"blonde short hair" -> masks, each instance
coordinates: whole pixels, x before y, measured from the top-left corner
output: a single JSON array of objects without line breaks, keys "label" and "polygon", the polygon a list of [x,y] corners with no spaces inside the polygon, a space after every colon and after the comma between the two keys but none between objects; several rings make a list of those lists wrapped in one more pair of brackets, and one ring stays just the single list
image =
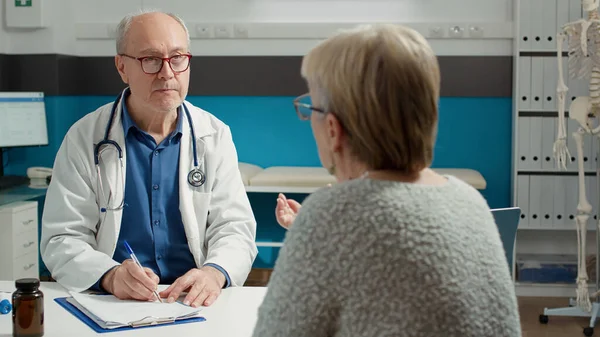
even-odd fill
[{"label": "blonde short hair", "polygon": [[371,169],[388,169],[401,171],[407,174],[413,174],[429,166],[433,159],[433,149],[437,134],[438,104],[440,85],[439,67],[436,56],[423,36],[410,28],[394,25],[382,24],[378,25],[363,25],[351,30],[343,31],[317,45],[303,59],[301,73],[325,111],[333,113],[340,121],[348,135],[349,144],[355,156]]}]

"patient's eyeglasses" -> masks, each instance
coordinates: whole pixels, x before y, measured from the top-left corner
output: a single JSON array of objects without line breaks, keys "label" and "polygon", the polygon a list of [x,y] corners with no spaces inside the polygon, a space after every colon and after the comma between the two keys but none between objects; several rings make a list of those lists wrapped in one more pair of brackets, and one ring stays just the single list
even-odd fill
[{"label": "patient's eyeglasses", "polygon": [[313,111],[317,112],[324,115],[330,113],[335,116],[338,120],[341,126],[350,137],[352,135],[345,126],[343,122],[336,113],[330,111],[326,111],[323,109],[312,105],[312,101],[310,96],[308,93],[303,95],[299,96],[293,101],[296,111],[298,115],[301,120],[310,120]]},{"label": "patient's eyeglasses", "polygon": [[309,120],[312,113],[314,111],[325,114],[325,112],[323,109],[313,106],[311,98],[309,94],[305,94],[296,98],[293,103],[295,107],[296,111],[298,115],[301,120]]},{"label": "patient's eyeglasses", "polygon": [[143,71],[147,74],[155,74],[161,71],[165,61],[167,61],[171,69],[175,73],[180,73],[185,71],[189,68],[192,55],[188,54],[180,54],[172,56],[173,57],[164,58],[153,56],[139,57],[135,57],[125,54],[119,54],[122,56],[128,57],[139,61],[141,65]]}]

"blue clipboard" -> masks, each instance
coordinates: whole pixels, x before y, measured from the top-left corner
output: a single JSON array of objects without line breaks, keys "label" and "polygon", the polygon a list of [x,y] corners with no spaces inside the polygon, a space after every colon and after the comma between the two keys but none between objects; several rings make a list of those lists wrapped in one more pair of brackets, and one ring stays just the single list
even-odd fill
[{"label": "blue clipboard", "polygon": [[174,325],[198,322],[203,322],[207,320],[203,317],[196,317],[178,320],[172,322],[155,324],[149,325],[145,325],[137,327],[127,326],[110,329],[105,329],[100,326],[85,314],[76,307],[67,301],[67,297],[62,297],[60,298],[56,298],[53,300],[66,310],[72,314],[80,320],[87,325],[97,333],[102,333],[122,331],[128,330],[148,328],[162,326]]}]

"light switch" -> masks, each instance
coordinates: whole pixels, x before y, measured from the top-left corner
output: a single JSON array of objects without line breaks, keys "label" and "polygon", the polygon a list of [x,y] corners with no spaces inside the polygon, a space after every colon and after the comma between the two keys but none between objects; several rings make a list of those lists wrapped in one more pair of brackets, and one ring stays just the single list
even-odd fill
[{"label": "light switch", "polygon": [[469,27],[469,36],[473,38],[482,38],[484,35],[484,31],[482,27],[473,25]]},{"label": "light switch", "polygon": [[234,37],[239,38],[248,38],[248,27],[244,25],[241,25],[237,24],[239,25],[234,25]]},{"label": "light switch", "polygon": [[232,36],[231,27],[228,25],[215,25],[214,28],[214,34],[215,38],[229,38]]},{"label": "light switch", "polygon": [[444,31],[442,27],[438,26],[431,26],[429,29],[429,37],[432,38],[442,38],[444,35]]},{"label": "light switch", "polygon": [[449,37],[454,38],[462,38],[463,36],[463,28],[457,25],[453,25],[455,26],[450,26],[449,31]]},{"label": "light switch", "polygon": [[207,39],[212,37],[212,26],[205,24],[199,24],[197,25],[196,26],[196,37],[199,38],[203,39]]}]

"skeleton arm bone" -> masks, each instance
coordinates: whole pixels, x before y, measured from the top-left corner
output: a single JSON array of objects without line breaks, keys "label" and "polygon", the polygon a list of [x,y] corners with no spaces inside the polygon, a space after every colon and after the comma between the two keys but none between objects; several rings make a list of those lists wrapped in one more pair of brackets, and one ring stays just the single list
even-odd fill
[{"label": "skeleton arm bone", "polygon": [[566,160],[572,160],[566,144],[566,135],[567,137],[565,118],[565,98],[568,88],[564,83],[564,79],[562,63],[562,45],[566,37],[564,32],[557,33],[557,57],[559,73],[559,77],[557,86],[558,106],[558,131],[557,138],[554,144],[553,150],[553,154],[559,170],[561,167],[566,171]]}]

